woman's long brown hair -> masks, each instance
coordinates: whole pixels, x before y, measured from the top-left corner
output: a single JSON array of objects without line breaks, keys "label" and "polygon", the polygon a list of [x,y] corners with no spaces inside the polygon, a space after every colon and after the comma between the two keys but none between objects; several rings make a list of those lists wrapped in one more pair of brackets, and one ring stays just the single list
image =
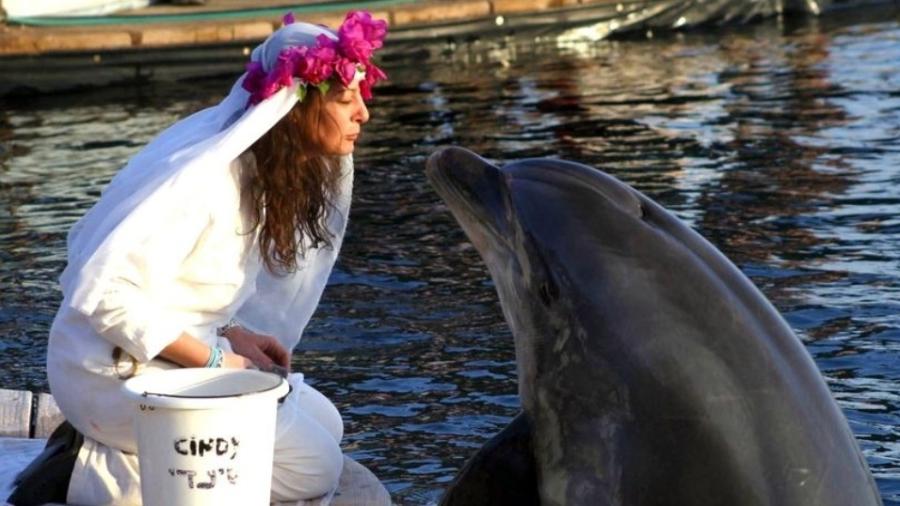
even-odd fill
[{"label": "woman's long brown hair", "polygon": [[264,264],[271,273],[284,274],[296,271],[298,258],[306,253],[306,248],[317,248],[325,245],[330,246],[333,238],[326,225],[325,218],[340,180],[340,164],[337,156],[325,156],[320,137],[320,125],[329,128],[338,128],[324,108],[325,99],[316,88],[310,86],[307,95],[281,120],[250,147],[256,159],[256,170],[244,191],[252,204],[254,229],[259,226],[259,247]]}]

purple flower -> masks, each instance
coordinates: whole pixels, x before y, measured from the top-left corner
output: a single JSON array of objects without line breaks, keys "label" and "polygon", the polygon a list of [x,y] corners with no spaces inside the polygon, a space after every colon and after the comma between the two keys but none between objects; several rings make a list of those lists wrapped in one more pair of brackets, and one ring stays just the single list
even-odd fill
[{"label": "purple flower", "polygon": [[284,85],[274,76],[271,73],[266,79],[262,87],[258,91],[258,93],[261,97],[264,100],[270,97],[279,91]]},{"label": "purple flower", "polygon": [[293,12],[289,12],[284,15],[283,20],[283,25],[289,25],[295,23],[295,18],[293,14]]},{"label": "purple flower", "polygon": [[331,52],[332,54],[336,54],[338,50],[337,42],[330,37],[324,34],[321,34],[316,37],[317,44],[316,45],[316,49],[326,50]]},{"label": "purple flower", "polygon": [[250,102],[252,104],[259,103],[263,98],[257,95],[257,90],[261,89],[266,78],[266,74],[259,62],[251,61],[246,66],[246,76],[241,86],[246,90],[251,93]]}]

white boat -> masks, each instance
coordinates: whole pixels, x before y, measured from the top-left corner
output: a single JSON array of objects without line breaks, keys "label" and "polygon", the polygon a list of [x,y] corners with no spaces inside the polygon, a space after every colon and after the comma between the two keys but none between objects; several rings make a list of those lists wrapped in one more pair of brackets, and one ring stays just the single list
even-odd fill
[{"label": "white boat", "polygon": [[152,0],[0,0],[0,7],[5,13],[7,18],[57,16],[83,16],[104,15],[118,10],[148,7]]}]

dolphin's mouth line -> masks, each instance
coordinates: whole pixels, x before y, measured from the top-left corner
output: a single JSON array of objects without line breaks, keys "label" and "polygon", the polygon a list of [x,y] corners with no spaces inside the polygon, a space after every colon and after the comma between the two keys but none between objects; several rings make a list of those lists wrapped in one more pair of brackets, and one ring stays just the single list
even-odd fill
[{"label": "dolphin's mouth line", "polygon": [[[449,181],[445,174],[440,174],[434,188],[454,215],[462,213],[462,220],[457,219],[462,223],[469,220],[475,226],[475,230],[465,230],[470,242],[474,243],[473,238],[470,234],[475,233],[481,229],[489,233],[478,234],[484,237],[494,237],[496,243],[501,244],[507,249],[511,249],[504,242],[509,239],[502,236],[491,221],[487,219],[475,204],[475,200],[468,197],[459,186]],[[446,172],[442,167],[439,172]]]},{"label": "dolphin's mouth line", "polygon": [[510,219],[510,203],[508,199],[508,175],[487,160],[466,150],[452,147],[436,153],[429,158],[426,164],[426,173],[435,190],[466,231],[470,241],[477,247],[479,241],[488,240],[496,246],[502,246],[509,251],[508,239],[504,226]]}]

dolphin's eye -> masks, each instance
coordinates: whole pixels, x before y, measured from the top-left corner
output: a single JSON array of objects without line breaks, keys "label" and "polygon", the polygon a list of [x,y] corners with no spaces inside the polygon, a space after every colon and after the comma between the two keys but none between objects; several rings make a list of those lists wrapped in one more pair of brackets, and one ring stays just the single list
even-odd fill
[{"label": "dolphin's eye", "polygon": [[544,305],[547,306],[556,301],[559,295],[559,290],[556,284],[551,280],[547,280],[542,283],[538,291],[541,300]]}]

